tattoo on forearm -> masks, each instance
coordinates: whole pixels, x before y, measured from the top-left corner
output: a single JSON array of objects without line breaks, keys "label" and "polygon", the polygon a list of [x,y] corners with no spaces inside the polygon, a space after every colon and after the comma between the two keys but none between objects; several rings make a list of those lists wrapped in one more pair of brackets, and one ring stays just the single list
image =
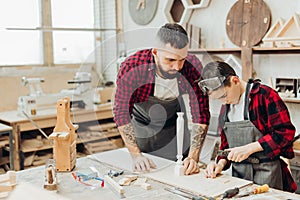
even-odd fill
[{"label": "tattoo on forearm", "polygon": [[119,129],[121,133],[121,135],[123,135],[124,142],[128,144],[133,146],[137,146],[136,138],[134,134],[134,130],[132,124],[129,124],[125,125]]},{"label": "tattoo on forearm", "polygon": [[191,148],[192,150],[197,149],[201,149],[203,145],[205,138],[207,132],[206,129],[204,129],[201,125],[195,124],[192,129],[191,136]]}]

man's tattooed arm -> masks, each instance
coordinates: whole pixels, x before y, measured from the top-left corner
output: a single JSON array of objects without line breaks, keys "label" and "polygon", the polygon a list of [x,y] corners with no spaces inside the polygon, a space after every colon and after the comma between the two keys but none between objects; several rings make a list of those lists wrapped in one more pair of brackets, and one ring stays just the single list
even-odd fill
[{"label": "man's tattooed arm", "polygon": [[200,153],[206,136],[208,128],[208,126],[204,124],[194,124],[192,128],[191,134],[190,149],[188,158],[189,157],[190,157],[194,159],[194,160],[198,162]]},{"label": "man's tattooed arm", "polygon": [[142,154],[137,144],[136,139],[134,132],[133,125],[130,123],[127,124],[122,126],[117,127],[123,140],[130,153],[133,155],[137,154],[138,155]]}]

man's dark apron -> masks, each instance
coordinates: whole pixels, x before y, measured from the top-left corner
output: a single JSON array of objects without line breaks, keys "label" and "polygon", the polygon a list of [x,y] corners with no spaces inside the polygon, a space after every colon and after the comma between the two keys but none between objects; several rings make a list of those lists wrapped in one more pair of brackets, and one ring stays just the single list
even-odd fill
[{"label": "man's dark apron", "polygon": [[[267,183],[271,187],[279,189],[283,189],[282,180],[282,173],[281,166],[279,158],[274,159],[272,160],[268,157],[262,152],[258,152],[251,155],[250,157],[255,157],[261,160],[259,164],[246,163],[245,161],[241,162],[232,162],[232,175],[240,178],[253,181],[254,183],[262,185]],[[248,115],[249,97],[250,84],[248,82],[245,95],[244,117],[244,121],[229,122],[227,115],[229,110],[229,104],[227,107],[226,112],[224,118],[225,122],[224,129],[227,140],[230,148],[241,146],[257,141],[263,135],[253,124],[249,119]]]},{"label": "man's dark apron", "polygon": [[147,153],[161,157],[175,161],[176,161],[177,149],[176,128],[177,112],[185,112],[184,118],[185,123],[184,125],[185,129],[184,136],[183,148],[182,152],[184,157],[186,157],[188,153],[190,141],[190,135],[188,130],[186,114],[184,105],[183,100],[181,96],[174,100],[162,100],[150,95],[148,101],[137,103],[134,104],[133,113],[133,117],[132,122],[137,142],[138,145],[141,151]]}]

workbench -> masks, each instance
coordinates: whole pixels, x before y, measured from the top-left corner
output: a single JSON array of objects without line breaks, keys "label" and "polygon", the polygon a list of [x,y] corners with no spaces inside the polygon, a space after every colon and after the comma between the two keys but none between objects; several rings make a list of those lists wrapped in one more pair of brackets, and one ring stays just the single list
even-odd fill
[{"label": "workbench", "polygon": [[[19,114],[17,110],[12,111],[0,112],[0,123],[2,123],[12,127],[12,141],[13,157],[12,155],[14,170],[19,171],[21,168],[20,154],[21,132],[26,131],[37,130],[37,127],[34,126],[29,119],[24,116]],[[113,118],[112,107],[112,103],[107,103],[105,104],[101,104],[97,106],[89,108],[71,110],[71,119],[74,124],[79,123],[99,120]],[[56,126],[56,108],[54,107],[52,108],[48,108],[37,110],[37,115],[31,116],[32,120],[37,124],[39,128],[48,128]]]},{"label": "workbench", "polygon": [[[97,188],[93,189],[80,183],[75,181],[70,172],[65,173],[57,173],[58,189],[57,193],[58,197],[63,197],[67,199],[77,200],[88,199],[92,200],[95,199],[120,199],[120,195],[116,192],[106,183],[103,188]],[[152,179],[148,179],[147,183],[150,183],[152,188],[150,190],[146,190],[140,187],[132,185],[128,186],[123,186],[125,191],[124,195],[127,199],[134,200],[147,199],[156,200],[171,199],[173,200],[186,199],[184,198],[169,192],[163,189],[171,186]],[[29,184],[37,190],[43,191],[46,195],[54,192],[43,189],[45,169],[44,166],[34,168],[28,169],[17,172],[17,185],[13,192],[16,195],[22,195],[22,191],[25,196],[29,196],[28,191],[23,191],[18,190],[18,187],[24,184]],[[83,173],[88,171],[90,167],[94,167],[104,176],[111,169],[116,169],[112,166],[98,161],[94,159],[96,157],[102,154],[109,154],[110,151],[102,153],[98,153],[94,155],[95,157],[91,157],[91,155],[77,159],[76,167],[72,172],[81,172]],[[240,198],[245,200],[250,199],[295,199],[293,200],[300,199],[300,195],[285,192],[277,190],[271,188],[268,192],[261,194]],[[129,174],[131,173],[125,170],[124,174],[114,178],[116,182],[121,179],[123,175]],[[40,197],[33,198],[34,194],[31,198],[33,200],[42,198]],[[138,176],[142,177],[143,173]],[[217,183],[215,187],[219,187]]]},{"label": "workbench", "polygon": [[[8,134],[9,142],[9,155],[10,169],[14,170],[14,162],[13,155],[14,149],[12,134],[12,127],[2,124],[0,124],[0,136],[6,134]],[[4,159],[6,158],[1,158]]]}]

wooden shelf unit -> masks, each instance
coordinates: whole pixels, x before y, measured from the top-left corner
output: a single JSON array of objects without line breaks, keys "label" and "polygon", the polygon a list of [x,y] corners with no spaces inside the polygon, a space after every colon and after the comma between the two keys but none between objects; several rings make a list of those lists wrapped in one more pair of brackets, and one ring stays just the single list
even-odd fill
[{"label": "wooden shelf unit", "polygon": [[[257,47],[253,47],[252,49],[254,54],[283,54],[292,53],[290,54],[296,53],[300,53],[300,47],[282,48],[273,48]],[[238,47],[236,48],[214,48],[196,49],[189,49],[189,52],[192,53],[206,53],[204,52],[210,53],[221,54],[238,53],[240,54],[242,49]]]},{"label": "wooden shelf unit", "polygon": [[[4,112],[0,112],[0,122],[4,124],[8,125],[12,127],[11,134],[12,132],[12,157],[13,169],[17,171],[20,170],[22,165],[20,157],[20,150],[24,153],[38,152],[40,151],[47,150],[52,148],[52,146],[48,144],[43,145],[42,147],[36,148],[22,148],[21,146],[22,134],[26,134],[26,132],[37,131],[37,127],[34,126],[25,116],[21,116],[15,111],[8,111]],[[93,122],[101,120],[111,119],[113,118],[112,107],[112,103],[107,103],[105,104],[101,104],[96,108],[89,108],[71,111],[71,118],[73,123],[77,124],[89,122]],[[32,116],[32,120],[42,129],[54,127],[56,123],[56,110],[52,108],[52,109],[40,111],[38,115]],[[117,132],[112,133],[107,133],[107,135],[103,134],[103,136],[99,137],[92,138],[80,140],[79,138],[77,144],[99,140],[109,137],[116,137],[120,134]]]}]

